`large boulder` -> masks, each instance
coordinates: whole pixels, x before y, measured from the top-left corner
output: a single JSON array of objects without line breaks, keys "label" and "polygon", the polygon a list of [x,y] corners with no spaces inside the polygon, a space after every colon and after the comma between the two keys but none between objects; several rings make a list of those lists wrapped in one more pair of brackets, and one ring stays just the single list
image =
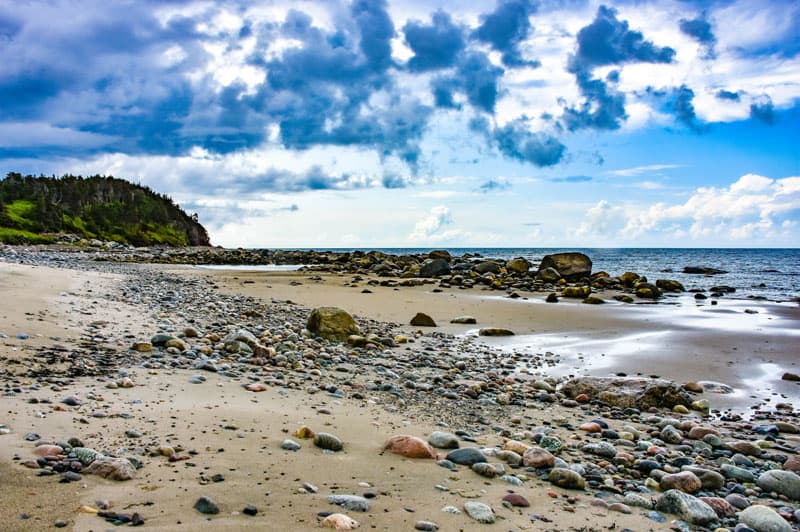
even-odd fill
[{"label": "large boulder", "polygon": [[485,261],[477,264],[474,268],[476,272],[482,275],[488,273],[496,274],[500,273],[501,269],[501,265],[499,263],[492,261]]},{"label": "large boulder", "polygon": [[676,383],[662,379],[652,379],[632,377],[579,377],[566,382],[561,388],[561,392],[572,398],[582,394],[620,408],[633,408],[644,409],[652,407],[672,408],[677,405],[689,406],[692,401],[691,396]]},{"label": "large boulder", "polygon": [[530,269],[532,265],[527,259],[520,257],[508,261],[506,265],[507,269],[518,274],[523,274],[527,273]]},{"label": "large boulder", "polygon": [[560,273],[555,269],[551,267],[542,269],[537,272],[536,279],[541,281],[545,283],[556,283],[561,277]]},{"label": "large boulder", "polygon": [[574,281],[591,275],[592,263],[591,259],[585,254],[576,252],[569,252],[565,253],[558,253],[544,256],[537,270],[541,271],[549,268],[553,268],[560,273],[562,277],[569,281]]},{"label": "large boulder", "polygon": [[436,276],[449,275],[451,272],[451,266],[447,260],[440,258],[426,260],[422,265],[419,270],[418,276],[423,278],[438,277]]},{"label": "large boulder", "polygon": [[428,253],[428,257],[431,259],[443,259],[447,261],[451,261],[451,254],[446,250],[433,250]]},{"label": "large boulder", "polygon": [[679,282],[675,280],[665,279],[658,279],[656,282],[656,287],[665,292],[686,292],[685,287]]},{"label": "large boulder", "polygon": [[319,307],[312,310],[307,322],[307,328],[311,333],[326,339],[333,340],[343,341],[347,340],[350,335],[356,335],[360,334],[360,329],[351,315],[342,309],[335,307]]}]

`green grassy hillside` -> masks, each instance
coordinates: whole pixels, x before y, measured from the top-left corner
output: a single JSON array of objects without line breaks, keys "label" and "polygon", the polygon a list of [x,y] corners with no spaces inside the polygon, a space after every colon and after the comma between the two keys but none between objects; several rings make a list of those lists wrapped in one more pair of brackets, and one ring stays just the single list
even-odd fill
[{"label": "green grassy hillside", "polygon": [[61,178],[24,176],[10,172],[0,183],[0,242],[16,244],[25,243],[46,243],[52,241],[54,233],[72,233],[84,238],[93,238],[140,246],[166,245],[170,246],[209,245],[208,234],[195,216],[188,215],[168,197],[157,193],[148,188],[112,177],[94,176],[86,178],[68,175]]}]

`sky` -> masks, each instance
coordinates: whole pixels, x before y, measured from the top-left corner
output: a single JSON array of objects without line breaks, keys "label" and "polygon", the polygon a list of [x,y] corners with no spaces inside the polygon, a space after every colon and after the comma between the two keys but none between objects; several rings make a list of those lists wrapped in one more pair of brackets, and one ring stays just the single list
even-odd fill
[{"label": "sky", "polygon": [[0,173],[111,175],[146,185],[171,197],[207,227],[213,244],[231,247],[800,247],[800,3],[793,0],[613,0],[319,0],[315,1],[33,0],[0,5]]}]

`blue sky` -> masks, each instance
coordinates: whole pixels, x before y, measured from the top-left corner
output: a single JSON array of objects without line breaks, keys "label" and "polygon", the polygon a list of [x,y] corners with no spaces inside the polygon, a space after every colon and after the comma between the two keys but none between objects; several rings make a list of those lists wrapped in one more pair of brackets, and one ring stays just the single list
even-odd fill
[{"label": "blue sky", "polygon": [[799,246],[800,234],[800,4],[793,1],[711,1],[456,0],[158,1],[49,0],[2,4],[0,14],[0,172],[109,174],[139,182],[171,196],[189,212],[197,212],[216,245],[256,247],[655,246]]}]

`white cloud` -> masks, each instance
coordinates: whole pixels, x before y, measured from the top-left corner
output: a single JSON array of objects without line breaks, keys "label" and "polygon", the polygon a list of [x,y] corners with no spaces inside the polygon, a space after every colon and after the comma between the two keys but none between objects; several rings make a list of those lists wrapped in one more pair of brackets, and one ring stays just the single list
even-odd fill
[{"label": "white cloud", "polygon": [[601,200],[589,209],[586,214],[585,219],[578,228],[574,230],[574,236],[580,239],[595,236],[611,237],[616,235],[625,224],[626,220],[626,214],[624,208],[617,206],[612,206],[607,200]]},{"label": "white cloud", "polygon": [[630,177],[637,176],[644,173],[656,172],[664,170],[680,168],[683,165],[675,164],[653,164],[651,165],[647,165],[629,168],[610,171],[609,173],[615,175],[626,177]]},{"label": "white cloud", "polygon": [[413,232],[409,236],[409,240],[414,241],[435,241],[450,237],[457,233],[452,230],[443,230],[448,226],[453,225],[453,218],[450,209],[445,206],[437,206],[432,208],[429,214],[416,222]]}]

